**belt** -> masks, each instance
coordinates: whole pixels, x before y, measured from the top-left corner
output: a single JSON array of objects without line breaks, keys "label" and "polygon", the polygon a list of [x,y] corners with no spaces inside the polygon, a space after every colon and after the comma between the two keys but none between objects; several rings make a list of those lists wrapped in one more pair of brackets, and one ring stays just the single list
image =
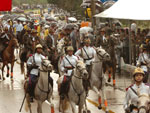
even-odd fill
[{"label": "belt", "polygon": [[73,70],[75,68],[71,67],[64,67],[68,70]]},{"label": "belt", "polygon": [[147,65],[145,63],[141,62],[141,65]]},{"label": "belt", "polygon": [[86,60],[90,60],[94,58],[89,58],[87,59],[83,59]]}]

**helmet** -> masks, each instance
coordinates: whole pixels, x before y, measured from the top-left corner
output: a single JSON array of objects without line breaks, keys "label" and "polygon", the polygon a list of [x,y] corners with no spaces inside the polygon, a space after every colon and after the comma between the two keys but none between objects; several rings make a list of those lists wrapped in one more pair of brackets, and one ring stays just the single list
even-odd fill
[{"label": "helmet", "polygon": [[36,49],[41,48],[42,49],[43,48],[41,44],[37,44],[36,47]]},{"label": "helmet", "polygon": [[90,45],[91,41],[90,39],[86,39],[85,38],[84,43],[89,43]]},{"label": "helmet", "polygon": [[138,67],[134,70],[133,75],[134,78],[136,74],[143,74],[143,77],[145,75],[144,71],[142,69]]},{"label": "helmet", "polygon": [[147,49],[147,45],[145,44],[143,44],[139,47],[142,49],[146,50]]},{"label": "helmet", "polygon": [[74,51],[74,50],[72,46],[68,46],[67,49],[67,51]]}]

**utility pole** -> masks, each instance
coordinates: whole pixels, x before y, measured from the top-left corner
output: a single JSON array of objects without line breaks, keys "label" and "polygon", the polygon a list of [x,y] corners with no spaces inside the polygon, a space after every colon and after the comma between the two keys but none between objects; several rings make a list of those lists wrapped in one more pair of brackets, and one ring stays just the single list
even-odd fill
[{"label": "utility pole", "polygon": [[95,0],[91,0],[91,11],[92,15],[91,19],[93,30],[96,22],[95,21],[95,17],[94,17],[96,9],[95,4]]}]

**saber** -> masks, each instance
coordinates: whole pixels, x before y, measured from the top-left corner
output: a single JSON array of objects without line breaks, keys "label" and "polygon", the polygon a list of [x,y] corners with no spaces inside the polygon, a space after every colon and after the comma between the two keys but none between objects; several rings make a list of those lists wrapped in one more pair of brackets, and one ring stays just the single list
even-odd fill
[{"label": "saber", "polygon": [[21,112],[24,102],[26,97],[26,92],[23,100],[22,103],[22,104],[20,108],[19,112]]}]

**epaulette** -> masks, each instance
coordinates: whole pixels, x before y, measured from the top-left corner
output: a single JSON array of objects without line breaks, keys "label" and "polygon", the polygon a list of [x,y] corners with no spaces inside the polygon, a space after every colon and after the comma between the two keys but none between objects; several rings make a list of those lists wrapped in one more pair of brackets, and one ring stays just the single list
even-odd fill
[{"label": "epaulette", "polygon": [[127,90],[135,84],[133,84],[131,85],[127,88],[126,87],[126,91],[129,91]]}]

